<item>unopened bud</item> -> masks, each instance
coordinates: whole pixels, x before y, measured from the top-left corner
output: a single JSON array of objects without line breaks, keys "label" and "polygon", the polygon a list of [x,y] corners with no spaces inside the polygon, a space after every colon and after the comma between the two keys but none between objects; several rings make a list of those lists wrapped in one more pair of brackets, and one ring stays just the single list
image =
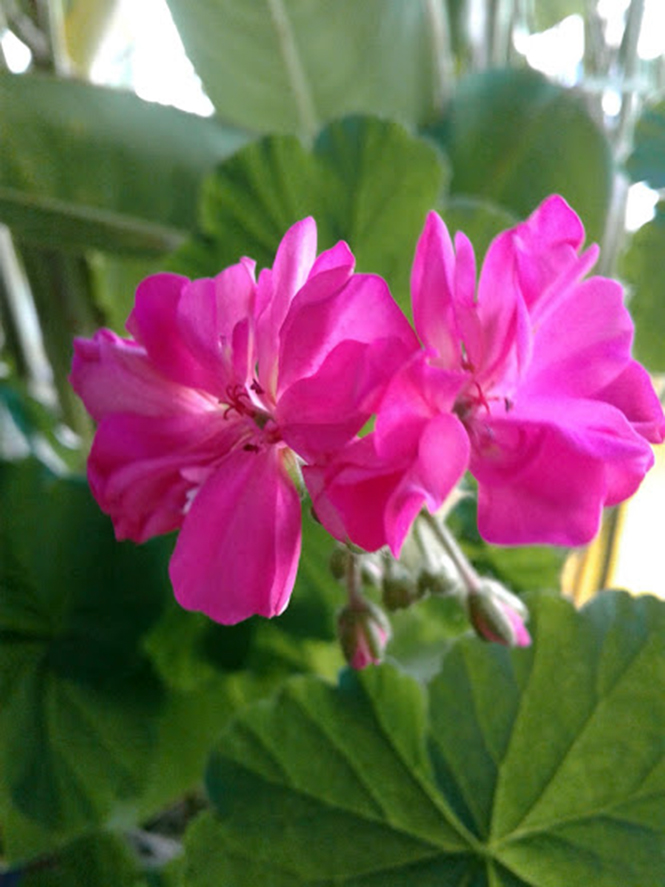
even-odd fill
[{"label": "unopened bud", "polygon": [[382,659],[385,648],[391,636],[390,623],[381,609],[369,601],[365,601],[361,606],[348,605],[340,613],[338,619],[338,631],[341,645],[346,660],[353,669],[360,670],[371,664],[378,664]]},{"label": "unopened bud", "polygon": [[470,620],[476,633],[485,640],[499,643],[512,647],[523,647],[531,645],[531,638],[525,624],[527,612],[522,602],[498,583],[491,580],[485,580],[477,591],[469,594],[467,603]]},{"label": "unopened bud", "polygon": [[330,571],[334,578],[341,581],[346,576],[348,559],[351,555],[347,550],[341,547],[335,547],[330,555],[329,564]]},{"label": "unopened bud", "polygon": [[384,571],[380,561],[373,554],[367,554],[360,559],[360,573],[362,582],[366,585],[370,585],[378,588],[381,584],[384,576]]},{"label": "unopened bud", "polygon": [[391,611],[407,608],[422,596],[414,577],[407,571],[396,564],[388,574],[384,576],[382,586],[382,598],[384,606]]},{"label": "unopened bud", "polygon": [[421,570],[418,577],[418,588],[421,595],[430,594],[437,596],[450,596],[463,594],[464,588],[457,574],[450,570],[442,568],[436,571],[428,569]]}]

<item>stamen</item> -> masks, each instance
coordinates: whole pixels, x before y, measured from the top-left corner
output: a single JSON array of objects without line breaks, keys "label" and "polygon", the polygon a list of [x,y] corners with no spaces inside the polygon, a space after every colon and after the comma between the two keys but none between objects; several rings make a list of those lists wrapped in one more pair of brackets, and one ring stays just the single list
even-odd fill
[{"label": "stamen", "polygon": [[461,351],[461,365],[462,369],[466,371],[471,373],[475,373],[475,367],[468,355],[468,352],[465,344],[463,341],[460,343]]},{"label": "stamen", "polygon": [[253,416],[254,412],[250,398],[243,386],[239,384],[227,387],[226,391],[227,405],[224,411],[224,418],[227,419],[230,413],[234,411],[240,416],[245,415]]}]

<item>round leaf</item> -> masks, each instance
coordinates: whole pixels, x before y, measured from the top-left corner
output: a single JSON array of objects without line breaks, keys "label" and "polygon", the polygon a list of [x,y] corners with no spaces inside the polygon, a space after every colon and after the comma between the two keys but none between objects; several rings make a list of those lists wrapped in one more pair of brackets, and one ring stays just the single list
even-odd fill
[{"label": "round leaf", "polygon": [[591,240],[599,240],[603,233],[611,192],[613,170],[611,152],[606,138],[590,117],[581,100],[569,90],[556,86],[535,71],[507,69],[490,71],[462,78],[442,121],[430,130],[448,154],[452,168],[451,194],[485,198],[522,217],[526,216],[549,194],[558,193],[567,199],[582,219]]},{"label": "round leaf", "polygon": [[563,884],[592,884],[596,887],[660,883],[665,827],[662,816],[665,788],[662,727],[665,720],[663,634],[665,630],[665,604],[653,598],[632,599],[624,593],[605,593],[580,612],[562,598],[545,595],[531,598],[534,647],[512,651],[468,637],[453,643],[426,695],[414,680],[387,665],[345,675],[337,688],[312,678],[293,680],[276,698],[249,708],[227,728],[211,758],[206,780],[214,811],[195,823],[187,839],[185,885],[204,887],[226,883],[280,887],[331,883],[356,887],[406,887],[415,884],[473,885],[480,887],[558,887]]},{"label": "round leaf", "polygon": [[293,136],[269,137],[242,149],[219,168],[204,184],[201,213],[202,233],[176,254],[172,267],[191,276],[213,275],[247,254],[263,265],[271,265],[278,245],[288,226],[307,215],[313,215],[317,221],[320,249],[326,249],[341,239],[349,241],[357,260],[357,270],[384,275],[396,296],[406,302],[413,251],[427,212],[438,203],[446,174],[441,155],[432,145],[408,133],[401,125],[371,118],[349,118],[325,128],[310,151]]}]

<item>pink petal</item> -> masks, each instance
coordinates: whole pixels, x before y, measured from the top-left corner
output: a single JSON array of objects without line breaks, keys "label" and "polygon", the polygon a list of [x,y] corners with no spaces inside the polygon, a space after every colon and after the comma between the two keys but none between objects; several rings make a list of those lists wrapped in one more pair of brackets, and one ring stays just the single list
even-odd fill
[{"label": "pink petal", "polygon": [[513,240],[510,231],[497,236],[490,246],[483,264],[478,289],[477,315],[482,331],[478,346],[468,346],[468,356],[478,382],[489,389],[499,382],[503,386],[511,388],[517,383],[530,359],[531,343],[531,328],[526,307],[515,271],[515,260]]},{"label": "pink petal", "polygon": [[128,412],[149,416],[170,415],[180,412],[199,412],[209,407],[209,399],[195,391],[175,383],[161,373],[150,360],[143,347],[131,341],[122,339],[109,330],[100,330],[90,339],[74,339],[74,355],[70,380],[74,389],[81,398],[93,419],[98,422],[105,416],[113,413]]},{"label": "pink petal", "polygon": [[636,490],[653,460],[650,448],[631,427],[620,412],[609,405],[591,401],[568,399],[535,402],[505,415],[488,419],[486,437],[478,431],[470,466],[479,483],[478,522],[481,534],[488,541],[500,544],[523,544],[544,543],[564,545],[584,545],[597,533],[603,506],[621,501]]},{"label": "pink petal", "polygon": [[259,276],[257,296],[257,344],[260,373],[259,381],[264,389],[272,394],[275,392],[280,330],[294,297],[306,282],[316,258],[317,234],[314,218],[309,217],[292,226],[284,236],[277,251],[272,269],[264,269]]},{"label": "pink petal", "polygon": [[418,349],[418,342],[408,322],[393,299],[384,281],[375,275],[355,274],[342,289],[332,285],[329,272],[312,278],[294,301],[281,333],[279,384],[280,394],[295,382],[316,372],[333,349],[344,340],[369,343],[382,338],[395,338],[397,348],[402,347],[402,352],[412,352]]},{"label": "pink petal", "polygon": [[162,273],[146,278],[137,288],[135,304],[126,324],[128,330],[136,340],[144,346],[152,363],[168,380],[194,388],[207,389],[211,383],[210,374],[188,347],[183,336],[178,317],[178,309],[184,288],[190,283],[188,279],[176,274]]},{"label": "pink petal", "polygon": [[348,445],[335,459],[327,464],[305,465],[302,470],[304,479],[311,497],[313,509],[317,517],[330,534],[341,541],[350,541],[368,551],[373,551],[387,544],[385,513],[388,501],[402,475],[403,466],[387,464],[379,458],[374,448],[374,440],[371,435]]},{"label": "pink petal", "polygon": [[409,459],[417,447],[420,436],[427,423],[438,413],[451,413],[457,397],[466,380],[465,373],[444,370],[430,364],[431,354],[427,352],[420,352],[415,355],[394,374],[381,401],[377,414],[375,435],[377,450],[385,460],[399,461],[403,458]]},{"label": "pink petal", "polygon": [[[249,367],[256,361],[250,340],[251,328],[247,321],[254,316],[256,285],[253,278],[254,263],[246,259],[222,271],[213,279],[209,278],[191,281],[184,286],[177,308],[177,322],[183,341],[207,374],[205,387],[222,396],[229,385],[246,382]],[[241,340],[239,330],[243,330]]]},{"label": "pink petal", "polygon": [[424,343],[437,351],[443,367],[457,367],[461,361],[460,341],[461,337],[457,325],[455,307],[456,260],[452,242],[446,226],[437,213],[430,211],[417,245],[411,275],[411,290],[414,320],[417,332]]},{"label": "pink petal", "polygon": [[182,528],[170,565],[170,574],[177,600],[186,609],[202,611],[221,624],[234,624],[256,614],[271,617],[280,614],[287,605],[294,583],[300,551],[301,532],[300,503],[298,494],[284,467],[285,452],[273,447],[258,453],[236,450],[224,459],[196,496]]},{"label": "pink petal", "polygon": [[595,397],[599,400],[610,404],[621,411],[639,434],[652,443],[659,444],[665,440],[665,418],[662,407],[647,371],[634,360],[630,360],[624,370],[602,389],[596,392]]},{"label": "pink petal", "polygon": [[597,391],[609,385],[623,370],[629,361],[633,334],[633,323],[623,303],[622,287],[615,281],[600,277],[593,277],[569,288],[566,299],[561,301],[557,309],[535,328],[532,359],[521,389],[521,395],[594,397]]},{"label": "pink petal", "polygon": [[415,518],[424,506],[432,513],[439,510],[466,470],[469,456],[469,443],[467,435],[457,417],[451,414],[440,414],[433,417],[423,430],[413,462],[402,475],[386,504],[385,515],[386,539],[393,554],[398,557],[405,538]]},{"label": "pink petal", "polygon": [[126,414],[114,414],[103,419],[98,428],[88,462],[88,477],[93,494],[102,510],[111,516],[117,537],[142,542],[153,536],[180,527],[193,483],[187,476],[194,469],[200,471],[208,468],[235,444],[244,431],[240,424],[225,421],[220,411],[206,414],[185,413],[157,418]]},{"label": "pink petal", "polygon": [[355,258],[347,243],[343,241],[339,241],[336,245],[329,249],[322,252],[316,259],[307,278],[309,279],[329,271],[335,271],[339,276],[339,286],[341,286],[351,275],[355,266]]},{"label": "pink petal", "polygon": [[344,341],[337,345],[314,374],[295,382],[282,396],[277,406],[276,417],[286,443],[308,461],[315,460],[342,447],[364,426],[376,408],[379,400],[393,373],[408,357],[402,342],[393,338],[382,338],[370,343]]},{"label": "pink petal", "polygon": [[403,441],[386,445],[383,453],[378,451],[378,422],[376,432],[350,444],[342,450],[325,466],[305,466],[303,472],[316,514],[331,534],[343,541],[349,540],[367,550],[374,550],[387,544],[397,556],[414,518],[424,505],[432,512],[439,509],[466,468],[469,450],[468,438],[458,418],[450,413],[434,414],[426,418],[415,413],[405,414],[400,428],[392,437],[403,436]]},{"label": "pink petal", "polygon": [[553,195],[541,203],[526,221],[512,229],[511,234],[522,294],[529,309],[533,312],[542,300],[547,299],[550,287],[578,261],[577,254],[584,240],[584,229],[580,219],[560,195]]}]

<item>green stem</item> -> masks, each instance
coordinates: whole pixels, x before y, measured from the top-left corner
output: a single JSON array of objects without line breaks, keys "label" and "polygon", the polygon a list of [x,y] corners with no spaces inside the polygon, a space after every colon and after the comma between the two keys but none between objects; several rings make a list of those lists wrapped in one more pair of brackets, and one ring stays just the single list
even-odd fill
[{"label": "green stem", "polygon": [[360,574],[360,570],[357,556],[351,550],[347,550],[346,575],[346,584],[349,603],[351,609],[364,610],[366,606],[364,598],[361,592]]},{"label": "green stem", "polygon": [[456,568],[469,593],[473,594],[478,591],[480,584],[478,575],[473,567],[462,551],[454,537],[450,532],[446,525],[438,520],[425,509],[420,512],[420,517],[427,523],[435,537]]}]

